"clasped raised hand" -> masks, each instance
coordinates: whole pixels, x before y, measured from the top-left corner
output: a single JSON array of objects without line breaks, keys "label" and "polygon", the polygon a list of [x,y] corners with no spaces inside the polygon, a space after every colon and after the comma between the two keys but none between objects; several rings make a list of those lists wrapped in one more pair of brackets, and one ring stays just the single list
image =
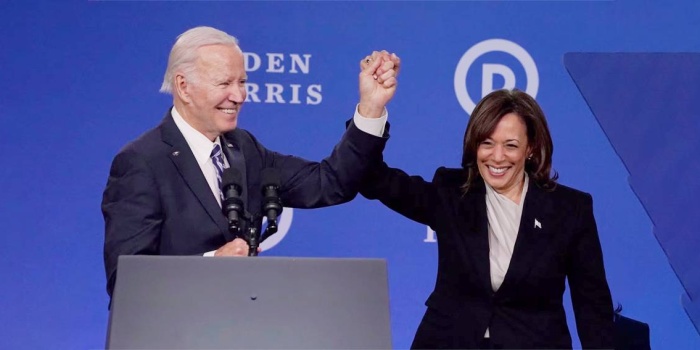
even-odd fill
[{"label": "clasped raised hand", "polygon": [[365,57],[360,61],[359,87],[360,93],[360,99],[359,112],[363,117],[372,118],[377,118],[381,116],[387,103],[393,98],[398,83],[397,78],[400,68],[400,58],[395,54],[384,51],[374,51],[372,54]]}]

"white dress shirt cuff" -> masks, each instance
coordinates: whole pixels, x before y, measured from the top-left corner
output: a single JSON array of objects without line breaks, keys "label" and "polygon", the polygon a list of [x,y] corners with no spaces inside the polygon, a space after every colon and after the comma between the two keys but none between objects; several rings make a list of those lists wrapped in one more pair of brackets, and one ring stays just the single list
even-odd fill
[{"label": "white dress shirt cuff", "polygon": [[211,251],[204,253],[203,256],[206,257],[214,257],[216,251]]},{"label": "white dress shirt cuff", "polygon": [[357,127],[357,128],[366,133],[370,134],[374,136],[381,137],[384,135],[385,125],[388,119],[388,112],[386,108],[384,110],[380,118],[367,118],[363,116],[359,113],[359,103],[356,107],[353,119],[354,123]]}]

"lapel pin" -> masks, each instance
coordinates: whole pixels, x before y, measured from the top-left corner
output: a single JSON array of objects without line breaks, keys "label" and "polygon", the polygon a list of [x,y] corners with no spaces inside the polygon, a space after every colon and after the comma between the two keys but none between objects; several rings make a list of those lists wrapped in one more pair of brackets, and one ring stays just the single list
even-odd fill
[{"label": "lapel pin", "polygon": [[534,224],[534,228],[540,228],[541,230],[542,226],[541,223],[536,219],[535,218]]},{"label": "lapel pin", "polygon": [[177,156],[181,153],[178,151],[176,151],[172,153],[173,156]]},{"label": "lapel pin", "polygon": [[233,146],[233,144],[232,143],[228,143],[226,144],[228,148],[232,148]]}]

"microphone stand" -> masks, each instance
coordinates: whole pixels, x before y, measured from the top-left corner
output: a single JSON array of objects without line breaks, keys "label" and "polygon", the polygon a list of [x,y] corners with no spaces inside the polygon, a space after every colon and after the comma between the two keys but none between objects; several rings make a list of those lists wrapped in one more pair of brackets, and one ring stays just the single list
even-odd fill
[{"label": "microphone stand", "polygon": [[243,236],[242,238],[248,243],[249,247],[248,256],[257,256],[259,245],[270,236],[278,231],[278,220],[283,208],[277,192],[279,185],[278,175],[270,175],[270,171],[263,171],[263,180],[271,182],[271,186],[265,186],[262,191],[265,196],[265,202],[262,209],[266,212],[266,216],[268,220],[264,234],[261,234],[257,224],[261,222],[263,215],[259,214],[252,215],[243,208],[243,203],[240,199],[240,185],[234,185],[240,182],[240,175],[235,172],[229,173],[226,177],[227,179],[230,174],[233,179],[232,184],[234,184],[230,196],[228,193],[222,207],[225,214],[229,219],[229,232],[235,237]]},{"label": "microphone stand", "polygon": [[258,256],[258,250],[260,243],[278,231],[278,226],[276,221],[269,221],[262,236],[255,224],[261,219],[262,215],[252,215],[247,212],[246,211],[239,221],[238,225],[231,223],[229,225],[229,232],[235,236],[233,237],[238,237],[241,232],[243,235],[243,239],[248,243],[249,247],[248,256]]},{"label": "microphone stand", "polygon": [[248,256],[258,256],[258,249],[260,241],[260,234],[256,226],[256,222],[260,219],[260,215],[253,216],[246,211],[240,219],[240,225],[237,227],[233,225],[229,225],[229,230],[235,237],[239,237],[239,234],[242,234],[242,237],[249,246]]},{"label": "microphone stand", "polygon": [[278,231],[278,227],[277,222],[268,220],[266,229],[260,241],[261,243]]},{"label": "microphone stand", "polygon": [[267,226],[262,236],[260,232],[257,228],[254,223],[258,222],[262,217],[257,215],[252,217],[250,215],[246,215],[245,220],[247,228],[246,237],[247,242],[249,245],[249,249],[248,256],[258,256],[258,250],[260,243],[261,243],[270,236],[278,231],[278,227],[276,222],[272,221],[273,222],[268,221]]},{"label": "microphone stand", "polygon": [[249,247],[248,256],[258,256],[258,249],[260,241],[259,240],[260,236],[259,232],[253,223],[257,222],[257,217],[251,221],[251,225],[248,229],[248,233],[247,235]]}]

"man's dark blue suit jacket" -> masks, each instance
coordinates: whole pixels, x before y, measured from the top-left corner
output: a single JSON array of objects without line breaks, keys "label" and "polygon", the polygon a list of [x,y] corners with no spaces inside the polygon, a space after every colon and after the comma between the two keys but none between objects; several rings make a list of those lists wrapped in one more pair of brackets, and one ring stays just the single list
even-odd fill
[{"label": "man's dark blue suit jacket", "polygon": [[[105,223],[104,259],[107,278],[107,291],[111,297],[116,277],[118,256],[139,254],[156,255],[198,255],[217,249],[235,238],[228,230],[228,223],[186,141],[168,111],[160,125],[126,145],[114,158],[106,188],[103,195],[102,207]],[[376,137],[363,132],[349,121],[347,129],[331,154],[320,162],[312,162],[297,157],[280,154],[266,149],[248,131],[237,129],[223,135],[222,145],[230,166],[238,168],[243,176],[243,199],[246,210],[254,214],[260,211],[262,199],[260,176],[262,169],[270,167],[278,169],[281,175],[280,196],[284,206],[298,208],[315,208],[347,202],[355,197],[367,167],[380,156],[388,137]]]}]

